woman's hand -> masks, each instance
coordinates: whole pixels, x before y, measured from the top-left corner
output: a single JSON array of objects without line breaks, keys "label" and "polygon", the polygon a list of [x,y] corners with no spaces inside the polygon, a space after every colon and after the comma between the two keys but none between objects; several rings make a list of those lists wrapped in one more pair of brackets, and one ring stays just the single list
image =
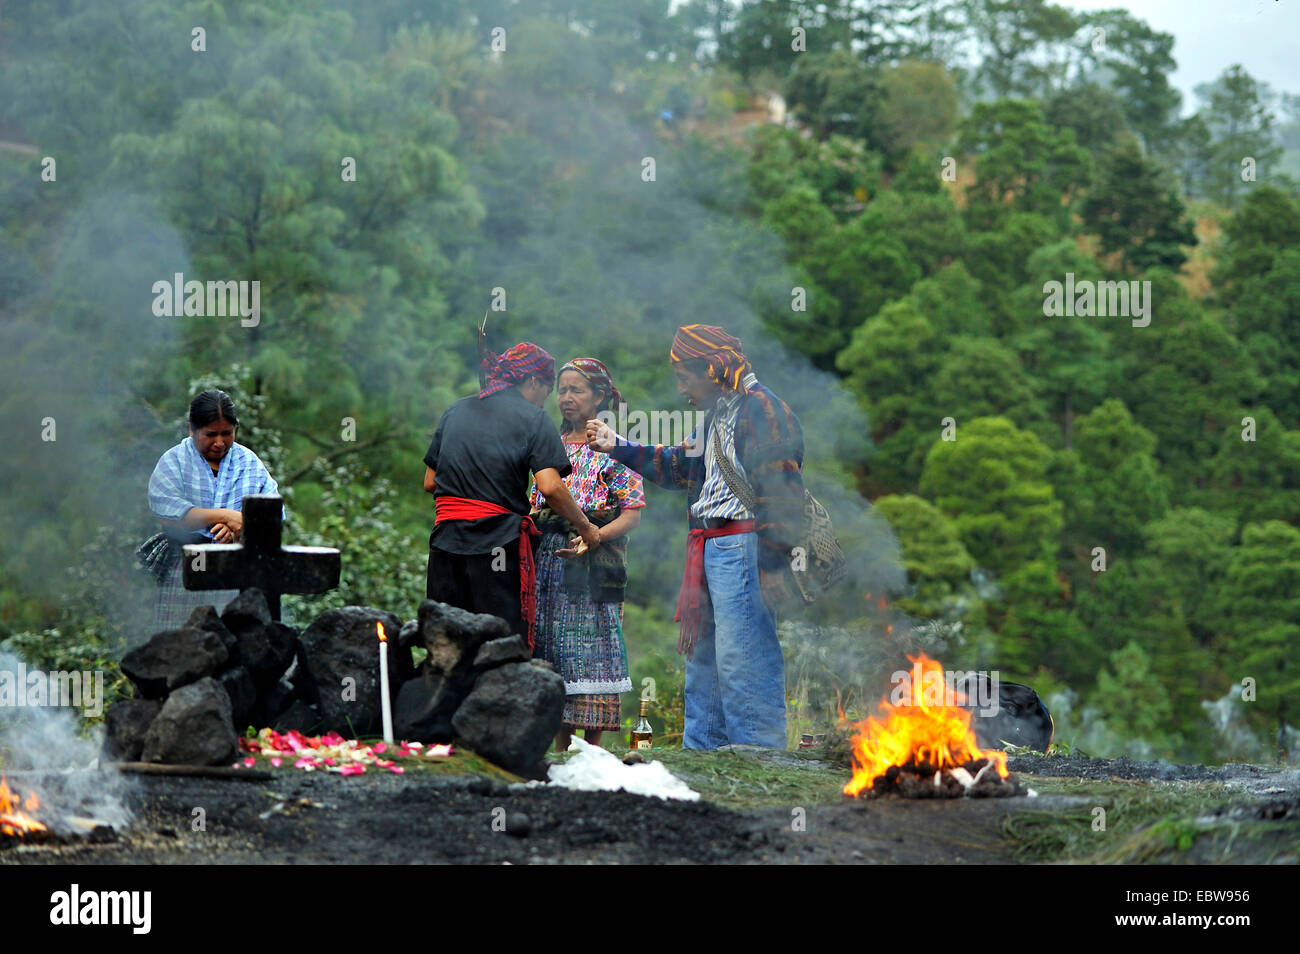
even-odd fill
[{"label": "woman's hand", "polygon": [[220,543],[232,543],[237,542],[237,536],[227,523],[216,523],[210,529],[215,542]]},{"label": "woman's hand", "polygon": [[236,540],[242,536],[243,517],[241,511],[223,508],[218,511],[220,518],[219,522],[226,525]]}]

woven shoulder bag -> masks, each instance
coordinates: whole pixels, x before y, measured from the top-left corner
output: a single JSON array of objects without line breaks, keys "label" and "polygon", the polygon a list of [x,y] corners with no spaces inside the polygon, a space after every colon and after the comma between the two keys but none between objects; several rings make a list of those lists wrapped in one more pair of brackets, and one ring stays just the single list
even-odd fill
[{"label": "woven shoulder bag", "polygon": [[[805,487],[804,492],[802,522],[797,542],[791,551],[790,569],[804,603],[813,603],[843,578],[847,568],[847,560],[835,536],[833,526],[827,511]],[[728,487],[746,509],[758,516],[757,500],[752,488],[739,474],[723,452],[717,427],[712,427],[712,449],[715,461]]]}]

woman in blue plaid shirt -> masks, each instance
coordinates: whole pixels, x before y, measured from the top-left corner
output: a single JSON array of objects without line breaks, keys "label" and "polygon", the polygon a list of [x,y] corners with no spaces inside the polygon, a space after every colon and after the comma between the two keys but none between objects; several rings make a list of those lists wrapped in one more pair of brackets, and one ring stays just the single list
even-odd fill
[{"label": "woman in blue plaid shirt", "polygon": [[214,605],[220,612],[237,591],[188,591],[182,586],[182,546],[187,543],[238,543],[242,533],[242,499],[249,494],[278,494],[277,484],[256,454],[234,440],[239,421],[232,400],[226,392],[214,389],[198,394],[190,404],[188,419],[190,435],[162,455],[153,471],[148,488],[150,508],[165,529],[141,547],[141,558],[159,581],[154,618],[155,630],[180,628],[198,605]]}]

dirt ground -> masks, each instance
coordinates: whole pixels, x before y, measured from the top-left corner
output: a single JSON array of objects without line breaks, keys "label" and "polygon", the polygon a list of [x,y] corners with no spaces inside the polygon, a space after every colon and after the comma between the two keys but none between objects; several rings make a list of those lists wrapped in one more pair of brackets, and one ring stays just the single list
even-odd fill
[{"label": "dirt ground", "polygon": [[[745,807],[728,806],[718,799],[682,803],[615,792],[578,792],[545,785],[508,784],[477,776],[371,773],[350,778],[285,769],[262,781],[131,776],[125,797],[134,821],[112,841],[0,846],[0,864],[435,864],[456,863],[775,864],[1006,863],[1024,860],[1007,834],[1009,818],[1027,813],[1086,812],[1087,797],[1047,793],[1031,798],[907,801],[891,799],[849,801],[824,793],[800,806],[780,797]],[[1054,778],[1113,780],[1170,775],[1155,763],[1049,758],[1045,766],[1023,757],[1011,765],[1030,788]],[[1173,772],[1218,782],[1235,775],[1257,789],[1259,805],[1297,797],[1300,775],[1247,767],[1208,769],[1199,766]],[[840,770],[812,761],[806,770],[836,781]],[[782,755],[781,771],[790,774],[791,757]]]},{"label": "dirt ground", "polygon": [[[129,797],[136,821],[117,841],[101,844],[31,845],[0,851],[0,863],[40,864],[297,863],[307,864],[534,863],[859,863],[992,862],[1012,860],[998,836],[998,826],[1013,800],[935,802],[868,802],[807,806],[802,820],[791,809],[769,808],[738,811],[707,802],[675,802],[617,792],[578,792],[555,788],[494,785],[479,795],[466,779],[383,775],[346,778],[318,773],[285,774],[265,783],[198,779],[140,778]],[[195,808],[202,808],[206,831],[194,831]]]}]

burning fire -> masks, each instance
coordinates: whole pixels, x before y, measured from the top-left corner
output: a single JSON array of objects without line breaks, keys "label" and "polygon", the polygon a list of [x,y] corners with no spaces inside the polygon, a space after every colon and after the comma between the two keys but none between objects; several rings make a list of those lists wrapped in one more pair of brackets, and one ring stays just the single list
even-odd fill
[{"label": "burning fire", "polygon": [[[921,675],[920,685],[914,682],[910,673],[904,675],[902,684],[894,691],[902,695],[902,704],[892,704],[887,697],[878,704],[885,717],[883,722],[873,716],[858,724],[852,740],[853,775],[843,792],[854,796],[868,788],[892,766],[929,765],[931,773],[959,768],[979,759],[988,759],[1002,778],[1008,777],[1005,752],[981,750],[970,726],[971,712],[965,708],[941,704],[944,693],[923,692],[923,687],[945,686],[942,664],[922,654],[909,658]],[[956,701],[965,701],[958,693]]]},{"label": "burning fire", "polygon": [[17,793],[9,788],[6,778],[0,776],[0,833],[11,836],[21,837],[29,833],[47,831],[47,827],[27,813],[37,811],[40,806],[39,801],[34,792],[29,793],[25,799],[20,799]]},{"label": "burning fire", "polygon": [[378,640],[385,643],[387,639],[385,630],[381,621],[376,621],[376,629]]}]

